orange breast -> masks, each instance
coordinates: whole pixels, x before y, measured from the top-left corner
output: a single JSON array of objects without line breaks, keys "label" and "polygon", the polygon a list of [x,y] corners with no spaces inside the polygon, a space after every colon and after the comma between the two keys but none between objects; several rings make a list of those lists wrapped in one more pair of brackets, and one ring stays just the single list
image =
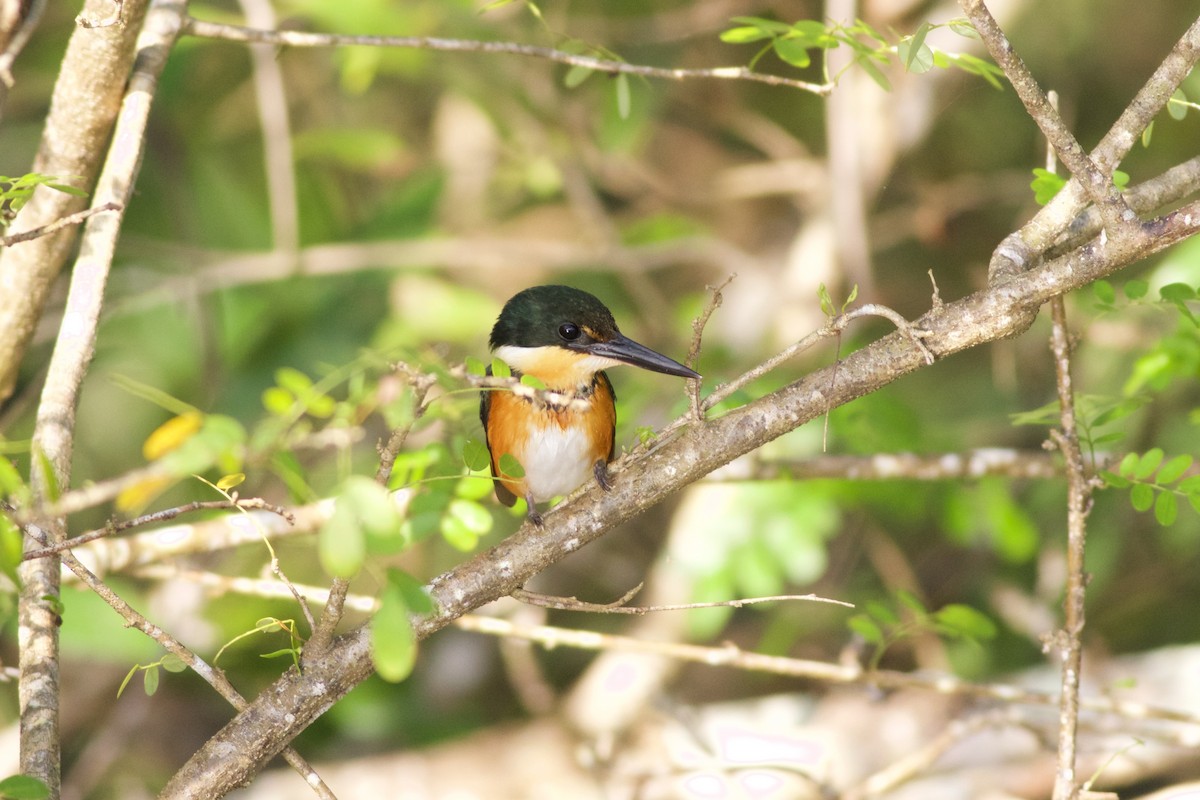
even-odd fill
[{"label": "orange breast", "polygon": [[[535,502],[542,502],[574,490],[592,475],[593,466],[597,460],[610,461],[612,456],[615,419],[615,407],[611,386],[600,372],[595,380],[585,409],[551,407],[539,401],[520,397],[508,391],[492,391],[489,397],[486,424],[486,433],[493,473],[499,480],[496,496],[507,505],[512,505],[516,497],[532,496]],[[511,454],[522,467],[524,473],[520,478],[503,473],[499,463],[504,454]]]}]

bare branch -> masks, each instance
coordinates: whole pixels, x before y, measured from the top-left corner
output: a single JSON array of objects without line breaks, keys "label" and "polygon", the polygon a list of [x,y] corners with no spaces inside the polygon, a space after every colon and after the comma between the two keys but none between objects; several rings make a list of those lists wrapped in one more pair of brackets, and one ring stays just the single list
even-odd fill
[{"label": "bare branch", "polygon": [[629,74],[643,77],[678,81],[700,79],[747,81],[797,89],[821,96],[830,94],[833,84],[819,84],[753,71],[745,67],[724,67],[701,69],[663,68],[630,64],[625,62],[566,52],[552,48],[508,42],[486,41],[423,37],[330,34],[282,30],[266,30],[201,20],[189,17],[186,22],[184,33],[198,37],[250,43],[266,43],[296,47],[334,47],[347,45],[403,48],[458,52],[520,55],[612,74]]},{"label": "bare branch", "polygon": [[1039,127],[1059,158],[1081,184],[1089,200],[1096,205],[1110,235],[1117,235],[1133,226],[1137,219],[1136,213],[1128,206],[1112,179],[1110,167],[1103,170],[1095,164],[1070,131],[992,16],[982,0],[960,0],[960,4],[983,40],[992,56],[1004,71],[1030,116]]},{"label": "bare branch", "polygon": [[547,608],[594,613],[621,614],[642,616],[651,613],[723,607],[738,608],[770,602],[805,601],[834,604],[853,609],[853,604],[812,594],[771,596],[733,599],[734,600],[646,606],[629,606],[624,604],[642,587],[639,586],[615,602],[603,604],[591,603],[571,597],[558,597],[521,589],[515,590],[511,595],[516,599],[531,605]]},{"label": "bare branch", "polygon": [[1060,714],[1058,730],[1058,765],[1053,796],[1054,800],[1074,800],[1079,789],[1075,774],[1076,742],[1080,704],[1079,696],[1082,662],[1082,634],[1084,625],[1086,576],[1084,563],[1087,513],[1090,504],[1092,485],[1086,473],[1075,421],[1074,394],[1070,370],[1071,347],[1063,298],[1052,299],[1052,343],[1061,416],[1061,430],[1051,430],[1051,436],[1066,461],[1068,497],[1067,516],[1067,584],[1064,601],[1064,628],[1050,645],[1060,651],[1062,664]]},{"label": "bare branch", "polygon": [[188,504],[143,515],[134,519],[111,523],[104,528],[91,531],[65,540],[50,547],[27,551],[23,555],[24,560],[38,559],[137,527],[170,520],[187,513],[202,510],[229,509],[238,508],[267,510],[285,519],[293,519],[292,514],[282,507],[269,504],[258,498],[212,501],[196,501]]},{"label": "bare branch", "polygon": [[[73,272],[61,334],[52,354],[35,420],[31,483],[35,503],[42,503],[70,484],[75,415],[79,389],[92,354],[104,287],[122,211],[88,218],[83,245]],[[51,556],[41,561],[23,561],[18,570],[22,585],[19,597],[21,771],[44,782],[56,798],[61,786],[61,741],[59,733],[58,643],[60,570],[59,557]],[[31,264],[14,265],[4,257],[14,252],[52,258],[39,248],[5,249],[0,256],[0,282],[7,288],[0,296],[0,340],[17,345],[0,349],[0,398],[8,394],[17,364],[2,364],[7,355],[18,359],[32,329],[29,306],[38,314],[48,284],[29,279],[45,269]],[[95,205],[114,203],[123,209],[140,156],[140,147],[153,81],[165,57],[165,48],[160,59],[146,59],[133,75],[116,123],[117,134],[132,138],[136,152],[131,161],[123,148],[114,146],[108,154],[96,189]],[[99,57],[105,67],[126,65],[128,41],[134,33],[122,25],[104,32],[78,33],[80,51]],[[82,74],[99,73],[101,85],[93,87],[101,99],[70,97],[91,107],[104,105],[104,96],[119,97],[125,76],[114,86],[114,74],[90,64]],[[65,519],[50,519],[43,545],[52,545],[65,538]],[[64,77],[56,88],[55,101],[60,103],[68,96],[66,84],[83,80],[69,73],[70,51],[63,65]],[[110,117],[103,113],[90,119],[95,133],[106,132]],[[53,215],[55,220],[70,213],[74,204],[64,200]],[[131,2],[132,23],[139,22],[145,5]],[[28,268],[30,275],[11,277],[5,273],[14,266]],[[170,42],[138,39],[141,50]],[[16,323],[17,330],[5,335],[6,322]],[[37,242],[60,241],[53,234]],[[10,304],[21,306],[14,316]]]},{"label": "bare branch", "polygon": [[[1121,162],[1153,119],[1164,107],[1200,57],[1200,19],[1196,19],[1093,150],[1092,159],[1101,172],[1107,174]],[[1008,236],[994,252],[989,268],[989,279],[998,280],[1033,267],[1068,228],[1083,208],[1087,196],[1079,180],[1071,180],[1038,214],[1018,231]],[[1026,326],[1031,323],[1035,315],[1026,314]],[[976,3],[981,0],[959,0]]]},{"label": "bare branch", "polygon": [[109,202],[101,205],[68,215],[53,222],[30,230],[26,230],[0,237],[0,247],[7,247],[48,235],[69,226],[80,224],[96,214],[108,211],[119,211],[123,210],[122,206],[115,202]]},{"label": "bare branch", "polygon": [[[79,176],[81,189],[90,189],[99,171],[121,103],[134,58],[134,43],[148,4],[147,0],[126,0],[122,23],[104,28],[76,28],[70,40],[55,89],[33,172],[58,176]],[[53,282],[77,240],[69,226],[20,246],[0,251],[0,284],[6,288],[0,295],[0,357],[0,401],[12,393],[19,365]],[[36,230],[84,209],[86,198],[40,187],[18,214],[14,227]],[[88,0],[82,13],[100,16],[111,10],[111,0]],[[105,196],[92,204],[98,206],[112,199]]]}]

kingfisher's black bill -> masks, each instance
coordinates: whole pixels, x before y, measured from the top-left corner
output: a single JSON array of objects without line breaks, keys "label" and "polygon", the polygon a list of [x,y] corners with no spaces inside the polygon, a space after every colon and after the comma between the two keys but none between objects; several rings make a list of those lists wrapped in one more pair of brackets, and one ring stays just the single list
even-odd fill
[{"label": "kingfisher's black bill", "polygon": [[680,363],[618,333],[612,338],[606,341],[596,341],[579,348],[593,355],[609,358],[652,371],[692,379],[701,379],[701,375]]}]

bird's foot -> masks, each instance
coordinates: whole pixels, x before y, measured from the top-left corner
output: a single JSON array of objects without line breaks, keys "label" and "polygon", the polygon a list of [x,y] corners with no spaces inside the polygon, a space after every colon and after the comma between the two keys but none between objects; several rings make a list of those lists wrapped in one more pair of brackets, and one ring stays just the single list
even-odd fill
[{"label": "bird's foot", "polygon": [[597,460],[594,465],[594,474],[597,482],[604,491],[608,492],[613,488],[612,483],[608,475],[607,464],[605,460]]},{"label": "bird's foot", "polygon": [[525,498],[527,505],[527,519],[539,528],[544,526],[544,520],[543,516],[537,509],[536,504],[532,496],[526,496]]}]

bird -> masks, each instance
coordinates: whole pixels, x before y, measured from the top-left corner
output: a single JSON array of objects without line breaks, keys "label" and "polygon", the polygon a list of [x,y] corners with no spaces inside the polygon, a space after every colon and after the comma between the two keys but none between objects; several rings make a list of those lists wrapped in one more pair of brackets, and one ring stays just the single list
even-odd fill
[{"label": "bird", "polygon": [[[610,310],[593,294],[562,284],[529,287],[510,298],[501,310],[489,337],[490,350],[518,377],[528,375],[537,379],[547,390],[571,396],[571,402],[554,403],[537,396],[500,389],[481,390],[480,414],[498,501],[511,508],[519,497],[526,500],[528,519],[539,527],[545,523],[535,505],[569,493],[593,476],[604,491],[612,489],[607,467],[615,455],[615,393],[605,370],[625,363],[655,372],[696,380],[702,378],[696,371],[621,334]],[[506,473],[500,466],[507,454],[520,465],[517,475]]]}]

